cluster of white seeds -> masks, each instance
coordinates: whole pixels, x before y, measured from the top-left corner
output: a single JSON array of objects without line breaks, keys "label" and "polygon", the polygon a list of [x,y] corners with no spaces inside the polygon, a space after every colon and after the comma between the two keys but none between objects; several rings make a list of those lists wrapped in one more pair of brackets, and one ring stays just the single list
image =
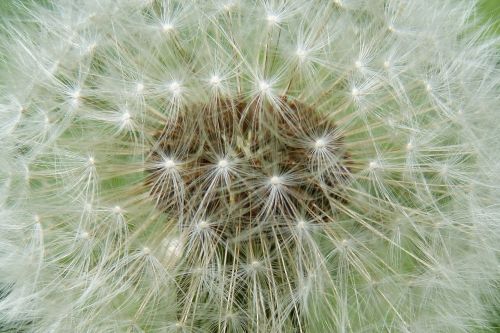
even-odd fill
[{"label": "cluster of white seeds", "polygon": [[247,0],[87,0],[9,1],[0,9],[0,105],[0,332],[299,332],[303,333],[358,332],[489,332],[495,330],[493,315],[498,308],[498,267],[500,175],[498,133],[499,77],[494,44],[474,22],[475,6],[466,0]]}]

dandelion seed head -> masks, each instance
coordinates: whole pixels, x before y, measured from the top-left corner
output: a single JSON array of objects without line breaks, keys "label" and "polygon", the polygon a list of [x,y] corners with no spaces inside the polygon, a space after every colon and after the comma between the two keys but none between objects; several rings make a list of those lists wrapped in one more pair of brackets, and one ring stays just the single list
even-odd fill
[{"label": "dandelion seed head", "polygon": [[[199,213],[209,211],[211,215],[219,216],[226,213],[222,207],[236,207],[231,217],[236,221],[247,221],[242,229],[248,229],[254,215],[264,219],[278,217],[280,213],[306,209],[305,203],[296,200],[302,196],[319,198],[324,196],[320,184],[314,177],[320,177],[328,180],[329,184],[338,184],[337,189],[338,193],[342,192],[341,180],[349,178],[350,169],[344,165],[345,157],[334,149],[327,151],[323,148],[327,138],[319,137],[325,142],[320,144],[319,155],[326,154],[330,164],[320,162],[328,168],[328,174],[317,176],[317,169],[310,169],[312,165],[310,147],[294,152],[293,141],[303,140],[301,132],[296,130],[286,119],[280,119],[278,124],[279,132],[295,138],[287,141],[279,140],[274,129],[260,138],[254,136],[254,129],[246,124],[247,117],[252,117],[260,111],[258,104],[246,104],[240,100],[220,100],[217,105],[197,106],[177,118],[176,123],[157,136],[158,141],[154,144],[152,168],[146,184],[153,184],[151,194],[160,210],[174,204],[186,214],[193,214],[188,207],[201,207]],[[296,102],[290,102],[287,106],[297,118],[297,123],[310,122],[312,127],[321,126],[326,133],[334,132],[335,124],[306,106]],[[157,163],[165,163],[165,159],[155,162],[158,157],[170,155],[173,151],[190,152],[184,156],[186,162],[182,174],[177,172],[167,173],[158,172]],[[193,140],[185,141],[188,137],[179,135],[193,124],[198,124],[197,136],[189,136]],[[223,153],[222,155],[218,147],[239,156],[237,165]],[[283,152],[282,156],[273,154],[269,147],[270,142],[278,146],[279,150]],[[201,146],[197,138],[212,138],[210,145]],[[281,165],[282,169],[278,174],[267,168],[273,165]],[[195,223],[193,228],[197,231],[204,230],[204,224]],[[237,226],[237,223],[227,223],[224,228],[228,231]],[[338,147],[342,147],[342,135],[337,133]],[[293,174],[292,169],[305,170],[303,174]],[[268,110],[279,115],[282,109]],[[215,118],[217,122],[217,129],[213,128]],[[213,156],[224,156],[214,160]],[[327,209],[317,206],[313,209]],[[219,232],[216,226],[212,232]],[[258,151],[270,151],[263,154]],[[309,184],[301,187],[300,183]],[[314,146],[315,139],[310,144]],[[270,176],[262,177],[265,173]]]},{"label": "dandelion seed head", "polygon": [[185,332],[368,332],[493,330],[490,317],[497,302],[495,283],[500,275],[496,248],[500,241],[497,198],[500,190],[496,125],[499,82],[494,39],[484,33],[489,26],[476,27],[475,2],[461,0],[436,2],[431,0],[235,1],[128,0],[119,2],[90,0],[77,4],[71,1],[6,3],[0,45],[2,51],[0,105],[0,326],[8,331],[64,332],[180,331]]}]

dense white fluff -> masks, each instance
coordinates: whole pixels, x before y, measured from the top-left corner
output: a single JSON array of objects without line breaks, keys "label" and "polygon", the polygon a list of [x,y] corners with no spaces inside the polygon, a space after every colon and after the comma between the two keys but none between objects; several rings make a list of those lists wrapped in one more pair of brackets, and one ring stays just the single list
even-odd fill
[{"label": "dense white fluff", "polygon": [[450,0],[292,0],[205,1],[157,0],[63,0],[29,1],[13,0],[6,3],[0,26],[0,331],[12,332],[438,332],[494,332],[499,308],[500,163],[498,40],[491,40],[477,24],[474,1]]}]

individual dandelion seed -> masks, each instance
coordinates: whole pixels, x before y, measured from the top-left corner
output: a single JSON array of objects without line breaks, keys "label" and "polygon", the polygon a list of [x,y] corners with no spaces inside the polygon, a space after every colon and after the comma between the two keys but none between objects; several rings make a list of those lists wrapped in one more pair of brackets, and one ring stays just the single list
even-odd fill
[{"label": "individual dandelion seed", "polygon": [[1,5],[0,29],[0,330],[23,332],[326,332],[433,332],[444,333],[494,331],[490,317],[498,303],[498,233],[499,153],[497,121],[499,76],[494,41],[474,26],[475,4],[464,0],[218,1],[145,0],[33,1],[13,0]]}]

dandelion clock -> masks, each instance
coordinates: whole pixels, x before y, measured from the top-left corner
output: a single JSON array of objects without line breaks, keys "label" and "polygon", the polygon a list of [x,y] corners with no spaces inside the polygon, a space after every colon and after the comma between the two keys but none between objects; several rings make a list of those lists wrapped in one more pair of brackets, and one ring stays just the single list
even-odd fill
[{"label": "dandelion clock", "polygon": [[494,332],[498,329],[499,301],[500,137],[498,43],[479,26],[474,1],[388,0],[254,0],[227,1],[133,0],[60,0],[32,1],[10,0],[1,4],[0,26],[0,332],[294,332],[312,333],[427,332]]}]

